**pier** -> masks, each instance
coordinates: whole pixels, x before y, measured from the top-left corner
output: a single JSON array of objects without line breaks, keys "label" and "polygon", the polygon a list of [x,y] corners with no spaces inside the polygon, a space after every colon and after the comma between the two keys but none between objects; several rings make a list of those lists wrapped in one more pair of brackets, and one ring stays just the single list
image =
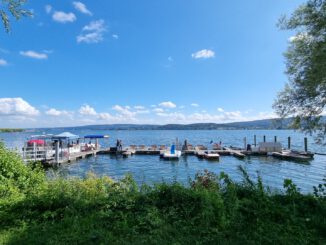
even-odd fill
[{"label": "pier", "polygon": [[[170,147],[165,145],[131,145],[126,147],[122,147],[122,141],[118,139],[115,147],[102,148],[99,144],[98,139],[108,137],[101,135],[89,135],[81,137],[66,132],[59,135],[48,135],[29,140],[23,148],[22,155],[25,162],[41,162],[47,166],[54,166],[75,161],[89,157],[106,154],[115,155],[120,155],[125,158],[135,155],[157,155],[161,157],[165,154],[170,151]],[[247,138],[244,138],[243,147],[222,146],[221,143],[210,143],[209,148],[204,145],[198,145],[194,146],[186,141],[181,145],[176,138],[176,142],[175,146],[184,156],[191,155],[204,159],[217,161],[224,156],[232,156],[241,159],[252,156],[268,156],[291,161],[309,161],[313,158],[314,154],[308,151],[308,147],[307,138],[304,138],[304,151],[295,150],[291,149],[291,137],[287,138],[287,149],[283,148],[281,143],[277,141],[276,135],[273,142],[266,142],[265,135],[262,142],[257,143],[257,137],[253,136],[254,144],[248,144]],[[49,142],[45,141],[50,138]]]}]

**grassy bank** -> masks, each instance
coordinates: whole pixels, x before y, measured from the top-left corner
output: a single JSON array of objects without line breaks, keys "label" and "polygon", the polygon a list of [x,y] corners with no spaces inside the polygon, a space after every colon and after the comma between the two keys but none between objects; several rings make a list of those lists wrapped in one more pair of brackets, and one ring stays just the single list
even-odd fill
[{"label": "grassy bank", "polygon": [[47,180],[42,169],[37,166],[25,166],[15,154],[8,151],[0,143],[0,244],[163,244],[326,244],[326,199],[322,184],[313,195],[302,195],[289,179],[284,182],[285,190],[281,193],[272,193],[265,188],[260,180],[253,182],[243,170],[243,183],[235,183],[224,174],[217,176],[208,172],[199,173],[188,188],[177,183],[138,187],[129,175],[117,183],[107,177],[99,178],[90,174],[86,179],[63,179]]}]

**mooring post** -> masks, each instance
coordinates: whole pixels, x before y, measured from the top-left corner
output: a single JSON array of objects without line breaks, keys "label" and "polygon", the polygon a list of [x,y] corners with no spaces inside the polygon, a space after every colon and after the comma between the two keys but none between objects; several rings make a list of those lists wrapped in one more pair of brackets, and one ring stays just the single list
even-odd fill
[{"label": "mooring post", "polygon": [[244,137],[244,148],[246,151],[247,147],[247,139],[248,138]]},{"label": "mooring post", "polygon": [[291,149],[291,137],[288,137],[288,149]]},{"label": "mooring post", "polygon": [[55,141],[55,159],[57,165],[59,162],[59,141],[57,141],[59,140]]},{"label": "mooring post", "polygon": [[274,142],[277,142],[277,136],[274,136]]},{"label": "mooring post", "polygon": [[306,136],[304,139],[304,147],[306,153],[308,150],[308,141]]},{"label": "mooring post", "polygon": [[254,135],[254,144],[256,148],[256,135]]},{"label": "mooring post", "polygon": [[264,134],[263,138],[263,142],[266,142],[266,136]]},{"label": "mooring post", "polygon": [[37,154],[36,149],[36,142],[33,142],[33,157],[35,162],[36,160],[37,155],[35,154]]}]

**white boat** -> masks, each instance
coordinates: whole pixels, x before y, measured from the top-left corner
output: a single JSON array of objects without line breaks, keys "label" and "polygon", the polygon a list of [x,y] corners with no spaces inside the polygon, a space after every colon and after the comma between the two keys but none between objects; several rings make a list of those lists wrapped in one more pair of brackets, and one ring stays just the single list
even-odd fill
[{"label": "white boat", "polygon": [[169,151],[164,152],[163,154],[163,158],[166,159],[179,159],[181,155],[181,151],[177,150],[176,149],[175,145],[172,145]]},{"label": "white boat", "polygon": [[219,154],[214,152],[206,151],[204,154],[204,158],[208,159],[209,160],[219,160],[220,156]]}]

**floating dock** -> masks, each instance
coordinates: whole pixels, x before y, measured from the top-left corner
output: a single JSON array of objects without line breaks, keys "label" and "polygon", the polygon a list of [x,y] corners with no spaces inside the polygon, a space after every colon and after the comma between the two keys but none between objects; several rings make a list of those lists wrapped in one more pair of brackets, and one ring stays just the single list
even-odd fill
[{"label": "floating dock", "polygon": [[[102,148],[98,143],[98,139],[108,137],[103,135],[89,135],[82,138],[66,132],[59,135],[47,135],[28,141],[29,145],[25,146],[22,153],[24,161],[37,161],[49,166],[53,166],[71,162],[88,157],[100,154],[107,154],[120,155],[125,158],[135,155],[157,155],[161,156],[171,148],[164,145],[132,145],[122,148],[122,140],[117,140],[116,147]],[[256,137],[254,137],[254,145],[247,144],[246,138],[244,138],[244,148],[234,147],[222,147],[221,143],[209,144],[209,149],[203,145],[198,145],[194,146],[185,141],[183,145],[179,144],[176,139],[176,150],[181,151],[183,156],[192,155],[197,156],[198,158],[210,160],[219,160],[221,156],[232,156],[241,159],[252,156],[269,156],[285,160],[294,161],[309,161],[313,159],[314,153],[308,152],[307,139],[304,139],[305,151],[291,150],[291,140],[289,136],[288,141],[288,150],[283,149],[280,142],[277,142],[277,137],[274,137],[274,142],[266,142],[266,136],[263,142],[256,144]],[[87,138],[88,143],[80,143],[80,140],[86,140]],[[95,143],[91,143],[91,140],[95,140]],[[45,140],[50,139],[49,143]]]}]

